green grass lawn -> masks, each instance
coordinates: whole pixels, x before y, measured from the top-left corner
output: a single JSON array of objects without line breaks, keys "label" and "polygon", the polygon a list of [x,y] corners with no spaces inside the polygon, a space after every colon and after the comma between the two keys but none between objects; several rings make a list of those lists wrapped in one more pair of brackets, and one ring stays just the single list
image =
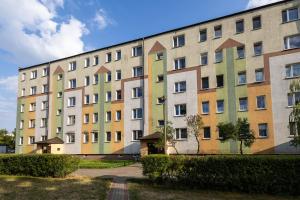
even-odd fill
[{"label": "green grass lawn", "polygon": [[128,160],[95,160],[85,159],[81,159],[80,161],[79,168],[90,168],[90,169],[94,168],[98,169],[107,168],[113,168],[126,166],[134,163],[134,161]]},{"label": "green grass lawn", "polygon": [[131,180],[128,184],[129,190],[130,200],[142,200],[146,199],[157,200],[187,200],[185,199],[192,200],[295,200],[300,199],[299,197],[275,196],[259,194],[248,194],[233,192],[209,191],[205,190],[173,189],[168,188],[164,186],[154,185],[146,181]]},{"label": "green grass lawn", "polygon": [[62,199],[66,200],[70,199],[74,200],[85,199],[104,199],[106,198],[110,182],[109,180],[105,180],[98,178],[67,178],[63,179],[53,178],[35,178],[31,177],[9,176],[0,176],[0,200],[14,200],[18,199],[27,200],[34,200],[38,199],[49,200],[55,199],[56,200]]}]

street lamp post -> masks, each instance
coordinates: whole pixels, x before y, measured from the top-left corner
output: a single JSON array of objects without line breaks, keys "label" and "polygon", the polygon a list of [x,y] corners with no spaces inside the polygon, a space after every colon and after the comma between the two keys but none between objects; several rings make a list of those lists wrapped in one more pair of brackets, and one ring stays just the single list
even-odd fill
[{"label": "street lamp post", "polygon": [[166,105],[165,107],[166,101],[166,97],[164,96],[162,97],[163,105],[163,112],[164,128],[164,153],[167,154],[167,133],[166,118]]}]

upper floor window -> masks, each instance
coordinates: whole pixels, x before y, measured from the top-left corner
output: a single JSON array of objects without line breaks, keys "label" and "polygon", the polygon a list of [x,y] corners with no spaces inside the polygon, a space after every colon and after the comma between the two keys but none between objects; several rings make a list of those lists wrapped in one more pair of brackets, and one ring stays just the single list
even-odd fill
[{"label": "upper floor window", "polygon": [[244,20],[238,20],[240,21],[236,21],[236,33],[243,33],[244,31]]},{"label": "upper floor window", "polygon": [[185,36],[184,35],[181,35],[173,37],[173,46],[174,48],[181,47],[185,45]]},{"label": "upper floor window", "polygon": [[23,129],[24,125],[24,120],[20,120],[19,129]]},{"label": "upper floor window", "polygon": [[109,92],[106,92],[106,102],[110,102],[111,100],[111,91],[107,91]]},{"label": "upper floor window", "polygon": [[49,74],[49,68],[47,67],[48,68],[44,68],[42,72],[42,76],[45,77],[43,76],[48,76]]},{"label": "upper floor window", "polygon": [[138,98],[143,96],[143,92],[141,87],[136,87],[132,89],[132,98]]},{"label": "upper floor window", "polygon": [[68,107],[74,107],[76,104],[76,98],[74,97],[69,97],[68,100]]},{"label": "upper floor window", "polygon": [[261,20],[261,16],[257,16],[252,18],[252,22],[253,30],[256,30],[261,28],[262,26]]},{"label": "upper floor window", "polygon": [[99,78],[98,74],[95,74],[93,78],[93,84],[96,84],[94,85],[98,84],[99,80]]},{"label": "upper floor window", "polygon": [[85,95],[84,98],[84,104],[86,105],[90,103],[90,96],[89,95]]},{"label": "upper floor window", "polygon": [[21,96],[25,96],[25,88],[23,88],[21,92]]},{"label": "upper floor window", "polygon": [[121,60],[122,54],[121,55],[121,50],[117,50],[115,55],[115,59],[116,61]]},{"label": "upper floor window", "polygon": [[223,51],[221,50],[219,50],[215,52],[215,63],[219,63],[223,61]]},{"label": "upper floor window", "polygon": [[202,114],[209,114],[209,102],[207,101],[203,102],[202,103]]},{"label": "upper floor window", "polygon": [[246,73],[244,70],[243,72],[239,72],[238,75],[238,85],[246,84],[247,78],[246,77]]},{"label": "upper floor window", "polygon": [[66,136],[66,143],[75,143],[75,133],[67,133]]},{"label": "upper floor window", "polygon": [[239,46],[238,48],[237,46],[237,51],[238,59],[242,59],[245,58],[245,46]]},{"label": "upper floor window", "polygon": [[142,46],[136,46],[132,48],[132,55],[133,57],[142,56]]},{"label": "upper floor window", "polygon": [[187,132],[187,128],[176,128],[175,131],[175,139],[178,140],[186,140],[188,136]]},{"label": "upper floor window", "polygon": [[300,34],[296,35],[290,36],[284,38],[284,41],[285,49],[287,49],[300,48]]},{"label": "upper floor window", "polygon": [[76,121],[76,119],[75,115],[69,115],[67,119],[67,125],[74,125]]},{"label": "upper floor window", "polygon": [[207,65],[208,63],[208,54],[206,51],[205,53],[201,53],[200,58],[201,56],[200,61],[201,65]]},{"label": "upper floor window", "polygon": [[186,104],[179,104],[175,105],[175,115],[173,116],[185,116],[187,112],[186,108]]},{"label": "upper floor window", "polygon": [[22,73],[21,77],[21,81],[25,81],[26,77],[26,73]]},{"label": "upper floor window", "polygon": [[48,101],[42,101],[41,108],[41,110],[45,110],[48,109],[49,106]]},{"label": "upper floor window", "polygon": [[29,111],[32,112],[36,110],[36,103],[30,103],[29,107]]},{"label": "upper floor window", "polygon": [[143,109],[141,108],[136,108],[132,110],[132,119],[142,119],[143,117]]},{"label": "upper floor window", "polygon": [[298,77],[300,76],[300,63],[294,63],[296,64],[291,64],[286,66],[286,76],[287,78]]},{"label": "upper floor window", "polygon": [[209,77],[204,77],[200,80],[202,80],[202,89],[209,89]]},{"label": "upper floor window", "polygon": [[264,80],[264,70],[262,69],[256,69],[255,72],[255,76],[256,82],[263,82]]},{"label": "upper floor window", "polygon": [[36,79],[37,77],[37,70],[35,70],[31,72],[31,77],[29,78],[33,79]]},{"label": "upper floor window", "polygon": [[258,124],[259,133],[259,137],[267,137],[268,135],[268,128],[267,123],[260,123],[262,124]]},{"label": "upper floor window", "polygon": [[49,88],[48,84],[44,84],[42,87],[42,93],[46,93],[49,92]]},{"label": "upper floor window", "polygon": [[162,52],[158,52],[156,55],[156,60],[159,61],[157,60],[162,60],[164,57],[164,53]]},{"label": "upper floor window", "polygon": [[93,123],[97,123],[98,121],[98,117],[99,119],[98,114],[99,113],[93,113]]},{"label": "upper floor window", "polygon": [[33,136],[29,136],[28,139],[28,144],[34,144],[35,141],[35,137]]},{"label": "upper floor window", "polygon": [[110,52],[106,54],[106,60],[107,64],[109,61],[110,63],[112,59],[112,55],[111,52]]},{"label": "upper floor window", "polygon": [[92,132],[92,141],[93,143],[98,142],[98,132]]},{"label": "upper floor window", "polygon": [[86,58],[85,61],[85,65],[83,66],[88,67],[90,66],[90,58]]},{"label": "upper floor window", "polygon": [[83,143],[85,143],[85,144],[89,142],[89,133],[85,132],[83,134]]},{"label": "upper floor window", "polygon": [[121,90],[117,90],[116,93],[116,100],[121,100],[122,99],[122,95]]},{"label": "upper floor window", "polygon": [[239,98],[239,111],[247,111],[248,109],[248,101],[247,97],[242,97],[244,98]]},{"label": "upper floor window", "polygon": [[23,145],[23,137],[20,137],[19,140],[19,145]]},{"label": "upper floor window", "polygon": [[262,42],[256,42],[256,44],[255,42],[253,46],[254,48],[254,54],[255,56],[259,56],[262,55],[263,50],[263,46]]},{"label": "upper floor window", "polygon": [[34,86],[30,88],[30,95],[36,95],[37,93],[37,88],[38,87]]},{"label": "upper floor window", "polygon": [[77,70],[76,69],[76,61],[73,61],[69,63],[69,67],[68,70],[71,71]]},{"label": "upper floor window", "polygon": [[94,66],[99,64],[99,57],[98,56],[94,56],[93,64]]},{"label": "upper floor window", "polygon": [[178,58],[174,60],[174,68],[175,70],[182,69],[186,67],[185,57],[181,57],[183,58]]},{"label": "upper floor window", "polygon": [[218,75],[216,76],[216,80],[217,84],[216,84],[218,88],[219,88],[224,86],[224,75],[222,74],[223,75]]},{"label": "upper floor window", "polygon": [[84,124],[88,124],[89,122],[89,114],[84,114]]},{"label": "upper floor window", "polygon": [[106,75],[106,82],[111,82],[111,72],[107,72]]},{"label": "upper floor window", "polygon": [[62,80],[63,76],[63,74],[58,74],[57,77],[58,82],[60,80]]},{"label": "upper floor window", "polygon": [[35,120],[34,119],[30,119],[29,122],[29,128],[35,128]]},{"label": "upper floor window", "polygon": [[207,29],[203,29],[202,31],[201,29],[199,34],[200,34],[199,38],[200,36],[199,41],[201,42],[205,42],[207,39]]},{"label": "upper floor window", "polygon": [[40,127],[43,128],[47,127],[47,118],[42,118],[40,123]]},{"label": "upper floor window", "polygon": [[289,93],[288,96],[288,106],[291,106],[299,104],[300,100],[300,92],[296,92],[292,93]]},{"label": "upper floor window", "polygon": [[210,127],[204,127],[203,130],[203,138],[206,139],[210,139],[211,137],[211,131]]},{"label": "upper floor window", "polygon": [[121,114],[121,110],[117,110],[119,111],[116,111],[115,115],[115,119],[116,121],[120,121],[122,117]]},{"label": "upper floor window", "polygon": [[84,84],[85,86],[89,86],[90,84],[90,78],[91,77],[87,76],[85,78]]},{"label": "upper floor window", "polygon": [[115,142],[120,142],[122,137],[121,132],[122,131],[116,131],[115,134]]},{"label": "upper floor window", "polygon": [[223,113],[224,111],[224,100],[217,100],[217,113]]},{"label": "upper floor window", "polygon": [[264,95],[259,95],[261,96],[257,96],[256,99],[256,105],[257,109],[265,109],[266,108],[265,97]]},{"label": "upper floor window", "polygon": [[20,106],[20,112],[23,113],[24,111],[25,106],[26,105],[22,104]]},{"label": "upper floor window", "polygon": [[132,140],[135,141],[136,141],[143,137],[143,131],[141,130],[133,130],[132,133]]},{"label": "upper floor window", "polygon": [[98,103],[99,96],[98,93],[95,93],[93,96],[93,102],[94,104]]},{"label": "upper floor window", "polygon": [[116,80],[121,80],[122,79],[122,75],[121,70],[116,70],[115,79]]},{"label": "upper floor window", "polygon": [[133,77],[136,77],[143,76],[143,67],[139,66],[137,67],[133,67]]},{"label": "upper floor window", "polygon": [[289,9],[282,11],[282,22],[284,23],[296,20],[300,19],[299,18],[299,9],[297,8],[293,8]]},{"label": "upper floor window", "polygon": [[111,111],[107,111],[109,112],[106,112],[106,122],[110,122],[111,120]]},{"label": "upper floor window", "polygon": [[111,132],[106,132],[105,142],[111,142]]},{"label": "upper floor window", "polygon": [[214,29],[214,37],[217,38],[221,38],[222,36],[222,25],[217,25],[219,26],[215,26]]},{"label": "upper floor window", "polygon": [[174,91],[175,93],[179,93],[187,91],[186,90],[186,81],[182,81],[178,82],[175,82]]},{"label": "upper floor window", "polygon": [[69,80],[69,89],[72,89],[76,88],[76,79],[73,79]]}]

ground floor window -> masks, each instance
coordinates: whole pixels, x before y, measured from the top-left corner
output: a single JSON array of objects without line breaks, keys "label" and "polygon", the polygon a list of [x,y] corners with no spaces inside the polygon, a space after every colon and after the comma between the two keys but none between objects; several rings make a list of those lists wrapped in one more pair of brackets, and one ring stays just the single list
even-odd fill
[{"label": "ground floor window", "polygon": [[98,132],[92,132],[92,142],[94,143],[98,142]]},{"label": "ground floor window", "polygon": [[187,128],[176,128],[175,130],[175,134],[176,140],[186,140],[187,138]]},{"label": "ground floor window", "polygon": [[210,139],[211,137],[211,132],[210,127],[204,127],[204,139]]},{"label": "ground floor window", "polygon": [[88,143],[89,141],[89,133],[85,132],[84,134],[83,132],[83,143]]},{"label": "ground floor window", "polygon": [[111,132],[106,132],[106,142],[110,142],[111,140]]},{"label": "ground floor window", "polygon": [[268,128],[266,123],[262,123],[258,125],[259,129],[259,137],[267,137],[268,135]]},{"label": "ground floor window", "polygon": [[116,142],[120,142],[122,137],[121,135],[121,131],[117,131],[115,134],[115,140]]},{"label": "ground floor window", "polygon": [[142,136],[143,138],[143,131],[141,130],[133,130],[132,135],[133,142],[134,141],[139,140]]},{"label": "ground floor window", "polygon": [[75,133],[67,133],[66,136],[66,143],[75,143]]}]

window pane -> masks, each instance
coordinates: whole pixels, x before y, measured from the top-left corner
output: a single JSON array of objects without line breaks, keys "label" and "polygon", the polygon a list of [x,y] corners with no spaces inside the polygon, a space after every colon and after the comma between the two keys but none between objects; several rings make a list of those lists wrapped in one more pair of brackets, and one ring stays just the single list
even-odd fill
[{"label": "window pane", "polygon": [[288,15],[289,21],[296,20],[298,19],[298,8],[296,8],[288,10]]},{"label": "window pane", "polygon": [[292,65],[293,69],[293,76],[300,76],[300,63],[296,64],[294,64]]},{"label": "window pane", "polygon": [[257,29],[261,28],[261,17],[260,16],[258,17],[253,18],[253,28],[254,30]]},{"label": "window pane", "polygon": [[256,78],[256,81],[259,82],[263,81],[264,79],[264,77],[263,70],[256,70],[255,74]]},{"label": "window pane", "polygon": [[291,48],[299,48],[300,46],[300,35],[295,35],[297,36],[292,36],[288,38],[288,43],[287,45],[289,45],[286,47]]},{"label": "window pane", "polygon": [[236,23],[236,31],[237,33],[241,33],[244,32],[244,21],[242,20],[237,22]]},{"label": "window pane", "polygon": [[293,95],[292,94],[288,94],[288,106],[293,106]]}]

